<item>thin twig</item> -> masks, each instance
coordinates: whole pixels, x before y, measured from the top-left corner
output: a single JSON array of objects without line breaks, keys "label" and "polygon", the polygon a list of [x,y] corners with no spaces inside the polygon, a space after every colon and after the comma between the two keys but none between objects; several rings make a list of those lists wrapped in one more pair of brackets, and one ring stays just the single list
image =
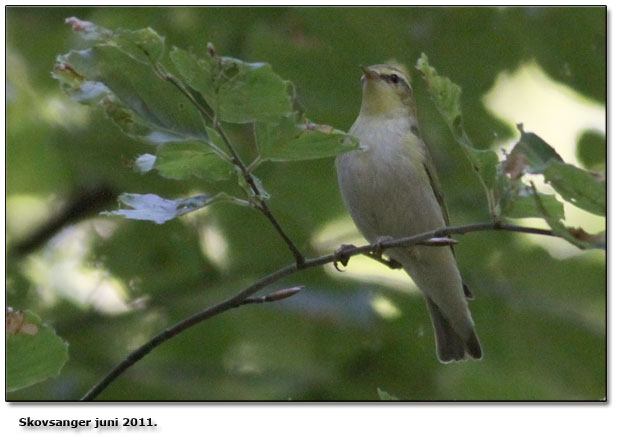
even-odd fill
[{"label": "thin twig", "polygon": [[[84,395],[81,400],[86,401],[94,400],[101,392],[121,374],[149,353],[156,347],[171,338],[195,325],[212,317],[240,305],[250,297],[267,286],[302,269],[312,268],[334,262],[342,254],[348,257],[370,253],[374,248],[373,243],[359,247],[351,246],[335,253],[307,260],[300,266],[296,263],[288,265],[268,275],[231,297],[219,303],[193,315],[160,333],[130,354]],[[381,245],[384,249],[414,245],[433,238],[444,237],[450,235],[492,230],[536,234],[550,236],[557,236],[549,230],[498,223],[485,223],[443,228],[413,236],[385,241]]]},{"label": "thin twig", "polygon": [[212,123],[214,128],[219,134],[223,140],[231,156],[229,156],[213,144],[210,144],[217,153],[223,157],[231,161],[241,172],[243,177],[257,198],[257,209],[265,215],[285,242],[292,253],[299,268],[301,268],[305,260],[302,254],[274,217],[263,198],[263,194],[257,185],[251,172],[242,161],[222,127],[221,123],[216,116],[209,113],[207,109],[186,89],[183,83],[174,76],[163,69],[162,65],[153,62],[153,68],[155,72],[160,78],[173,84],[197,109],[200,113],[204,121],[208,121]]},{"label": "thin twig", "polygon": [[75,222],[91,214],[98,212],[115,199],[117,194],[114,188],[104,183],[102,184],[81,190],[72,194],[68,200],[66,205],[57,214],[53,214],[45,223],[26,238],[22,240],[17,241],[13,246],[9,246],[9,255],[24,256],[34,251],[39,248],[66,226]]},{"label": "thin twig", "polygon": [[431,246],[437,247],[442,246],[451,246],[459,243],[458,242],[458,241],[454,239],[446,237],[442,237],[444,238],[433,238],[418,244],[418,245]]},{"label": "thin twig", "polygon": [[263,161],[261,155],[259,155],[248,165],[247,170],[247,171],[252,173]]},{"label": "thin twig", "polygon": [[299,250],[274,217],[263,198],[263,194],[257,185],[252,174],[247,168],[238,155],[222,127],[220,122],[216,121],[214,125],[215,129],[220,135],[232,156],[232,163],[239,168],[245,180],[257,198],[257,207],[268,219],[279,234],[283,239],[292,253],[296,261],[298,268],[302,268],[305,261],[304,257]]},{"label": "thin twig", "polygon": [[[193,104],[200,114],[204,123],[213,122],[213,116],[195,98],[186,88],[183,83],[174,76],[166,71],[164,69],[159,63],[152,63],[152,67],[159,78],[167,81],[173,85]],[[218,156],[228,161],[231,161],[231,157],[218,147],[212,142],[209,142],[208,144]]]},{"label": "thin twig", "polygon": [[115,367],[99,382],[82,397],[80,401],[90,401],[94,399],[114,380],[127,369],[140,360],[156,347],[171,338],[193,326],[218,314],[241,305],[245,299],[262,289],[266,286],[273,283],[297,270],[296,264],[292,264],[267,276],[233,296],[219,303],[193,315],[168,328],[134,351]]},{"label": "thin twig", "polygon": [[279,301],[290,297],[296,294],[304,288],[303,286],[295,286],[295,287],[283,289],[263,296],[253,297],[248,297],[237,306],[249,304],[259,304],[263,303]]}]

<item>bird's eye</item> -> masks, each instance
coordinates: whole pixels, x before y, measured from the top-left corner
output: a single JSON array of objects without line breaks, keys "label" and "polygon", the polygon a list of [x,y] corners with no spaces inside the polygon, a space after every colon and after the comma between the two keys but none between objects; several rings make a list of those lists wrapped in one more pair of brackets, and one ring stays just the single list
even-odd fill
[{"label": "bird's eye", "polygon": [[398,75],[394,74],[393,73],[390,77],[390,81],[395,84],[398,84],[400,79]]}]

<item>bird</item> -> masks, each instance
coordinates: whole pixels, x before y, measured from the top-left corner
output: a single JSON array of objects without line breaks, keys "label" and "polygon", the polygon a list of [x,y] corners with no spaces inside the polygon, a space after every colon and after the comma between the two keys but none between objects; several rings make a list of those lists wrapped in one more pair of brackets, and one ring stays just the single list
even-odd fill
[{"label": "bird", "polygon": [[[416,113],[414,94],[410,79],[401,66],[381,64],[367,67],[362,66],[362,101],[359,114],[348,133],[359,140],[358,148],[338,155],[335,162],[339,187],[343,202],[359,231],[369,242],[377,247],[386,240],[410,236],[449,226],[449,218],[435,168],[427,147],[422,139]],[[472,296],[461,277],[452,246],[416,246],[391,248],[382,251],[390,258],[398,262],[419,288],[425,299],[433,326],[437,357],[443,363],[482,358],[482,349],[467,302]]]}]

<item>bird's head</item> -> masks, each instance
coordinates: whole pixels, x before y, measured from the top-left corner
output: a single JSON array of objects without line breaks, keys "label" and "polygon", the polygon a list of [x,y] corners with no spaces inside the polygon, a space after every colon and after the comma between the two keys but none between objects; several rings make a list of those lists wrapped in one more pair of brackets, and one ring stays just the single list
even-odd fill
[{"label": "bird's head", "polygon": [[400,68],[391,65],[383,64],[367,67],[361,66],[363,74],[362,78],[363,94],[361,110],[361,114],[367,116],[374,116],[388,118],[393,118],[403,116],[415,116],[415,106],[411,82],[406,73]]}]

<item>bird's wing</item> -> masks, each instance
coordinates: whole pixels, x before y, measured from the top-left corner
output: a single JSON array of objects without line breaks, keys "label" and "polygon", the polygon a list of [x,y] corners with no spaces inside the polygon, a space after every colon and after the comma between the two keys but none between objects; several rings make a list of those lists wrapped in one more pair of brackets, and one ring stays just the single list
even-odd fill
[{"label": "bird's wing", "polygon": [[445,224],[449,227],[450,222],[448,213],[444,198],[443,199],[442,191],[437,174],[436,170],[433,163],[428,149],[424,143],[422,142],[424,149],[425,159],[423,163],[424,169],[428,178],[435,197],[441,208]]},{"label": "bird's wing", "polygon": [[[450,225],[449,217],[445,201],[442,194],[442,190],[437,175],[437,173],[426,145],[422,141],[423,150],[425,155],[424,166],[425,171],[430,183],[435,197],[441,208],[446,227]],[[463,283],[464,292],[467,299],[474,299],[473,293],[472,293],[465,283]],[[455,254],[454,246],[450,245],[453,256]]]}]

